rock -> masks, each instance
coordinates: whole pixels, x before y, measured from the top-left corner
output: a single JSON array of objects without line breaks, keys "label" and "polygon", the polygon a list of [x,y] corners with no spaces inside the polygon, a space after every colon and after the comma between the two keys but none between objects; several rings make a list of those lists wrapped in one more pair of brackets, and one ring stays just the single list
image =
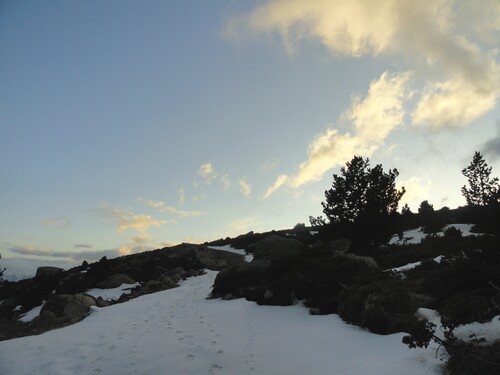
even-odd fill
[{"label": "rock", "polygon": [[360,256],[350,253],[344,253],[346,254],[341,253],[337,253],[338,256],[362,262],[371,268],[379,270],[379,267],[375,260],[371,257],[365,256]]},{"label": "rock", "polygon": [[123,284],[134,284],[135,282],[131,277],[126,274],[116,274],[107,278],[106,280],[96,283],[96,287],[98,288],[105,289],[117,288]]},{"label": "rock", "polygon": [[204,268],[208,268],[210,270],[218,270],[219,268],[216,261],[210,258],[206,257],[200,257],[199,259]]},{"label": "rock", "polygon": [[38,267],[36,273],[36,278],[45,277],[51,277],[56,275],[63,271],[65,271],[61,268],[48,266],[44,266],[42,267]]},{"label": "rock", "polygon": [[100,296],[96,299],[96,306],[99,307],[106,307],[110,305],[111,304]]},{"label": "rock", "polygon": [[344,254],[349,252],[350,251],[351,241],[348,239],[337,239],[339,240],[332,241],[329,243],[329,247],[332,252],[336,254]]},{"label": "rock", "polygon": [[96,306],[96,300],[91,296],[84,294],[68,295],[70,294],[63,294],[61,295],[52,295],[42,308],[40,314],[41,318],[58,318],[68,322],[74,323],[84,318],[89,311],[91,306]]},{"label": "rock", "polygon": [[[212,295],[216,298],[222,297],[230,293],[235,297],[239,297],[252,295],[252,301],[255,293],[251,288],[268,284],[273,275],[272,271],[273,267],[271,261],[266,259],[262,259],[258,260],[254,260],[250,263],[246,262],[235,264],[224,269],[219,272],[215,280]],[[267,287],[262,292],[262,296],[267,288]]]},{"label": "rock", "polygon": [[256,260],[265,258],[273,260],[290,260],[300,255],[305,250],[305,246],[299,241],[294,239],[284,238],[277,235],[271,235],[250,246],[249,250],[253,253],[255,261]]}]

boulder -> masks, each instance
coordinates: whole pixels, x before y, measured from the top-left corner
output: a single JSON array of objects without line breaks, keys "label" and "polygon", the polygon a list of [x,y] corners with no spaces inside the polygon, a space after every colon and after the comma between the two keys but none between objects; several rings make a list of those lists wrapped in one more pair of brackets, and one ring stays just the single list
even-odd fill
[{"label": "boulder", "polygon": [[263,286],[262,294],[269,288],[265,287],[273,276],[273,268],[271,260],[261,259],[259,260],[254,260],[250,263],[246,262],[235,264],[224,269],[219,272],[215,280],[212,293],[212,297],[219,298],[229,294],[235,297],[248,297],[251,295],[250,299],[254,300],[254,290],[257,285],[259,294]]},{"label": "boulder", "polygon": [[349,252],[350,251],[351,241],[348,239],[339,239],[330,242],[329,245],[330,250],[335,254],[344,254]]},{"label": "boulder", "polygon": [[253,252],[254,258],[256,260],[260,259],[281,260],[290,260],[300,255],[305,250],[305,246],[299,241],[294,239],[284,238],[277,235],[271,235],[253,244],[249,248],[250,252]]},{"label": "boulder", "polygon": [[106,280],[96,283],[96,288],[107,289],[116,288],[122,285],[123,284],[134,284],[135,282],[131,277],[126,274],[115,274],[106,279]]},{"label": "boulder", "polygon": [[39,316],[43,319],[57,318],[65,321],[71,323],[77,322],[84,318],[89,311],[91,306],[96,306],[96,301],[94,297],[84,294],[77,294],[73,295],[66,294],[52,295],[42,308]]},{"label": "boulder", "polygon": [[363,263],[371,268],[379,270],[379,267],[375,260],[371,257],[365,256],[361,256],[350,253],[337,253],[338,256],[358,261]]},{"label": "boulder", "polygon": [[48,266],[44,266],[42,267],[38,267],[36,272],[36,276],[37,278],[42,277],[51,277],[56,275],[63,271],[65,271],[61,268]]}]

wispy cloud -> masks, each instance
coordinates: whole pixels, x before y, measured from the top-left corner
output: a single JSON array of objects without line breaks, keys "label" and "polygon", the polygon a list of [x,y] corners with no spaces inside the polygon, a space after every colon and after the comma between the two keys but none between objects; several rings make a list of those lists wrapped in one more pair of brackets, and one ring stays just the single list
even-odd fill
[{"label": "wispy cloud", "polygon": [[9,251],[16,254],[33,258],[36,257],[59,258],[63,258],[75,260],[88,259],[98,259],[104,256],[111,257],[115,257],[119,255],[117,249],[103,250],[77,251],[54,251],[42,248],[38,248],[30,246],[23,246],[13,245],[8,248]]},{"label": "wispy cloud", "polygon": [[240,179],[238,182],[238,183],[240,187],[240,192],[247,198],[249,198],[252,192],[252,186],[244,179]]},{"label": "wispy cloud", "polygon": [[231,179],[227,173],[222,176],[221,176],[220,180],[222,184],[223,190],[224,190],[226,191],[230,189],[232,183]]},{"label": "wispy cloud", "polygon": [[403,124],[405,111],[403,103],[411,94],[408,88],[412,73],[390,74],[385,71],[379,79],[371,82],[367,96],[363,99],[357,96],[353,97],[351,107],[340,117],[350,123],[355,131],[342,134],[337,129],[329,128],[323,133],[317,135],[309,145],[307,160],[300,164],[296,173],[290,176],[282,174],[275,181],[266,191],[264,198],[268,198],[274,192],[285,185],[295,189],[301,186],[321,179],[326,172],[339,165],[343,164],[354,154],[369,156],[380,146],[391,131]]},{"label": "wispy cloud", "polygon": [[306,1],[298,0],[272,0],[260,4],[250,13],[234,17],[227,23],[224,33],[229,39],[239,39],[252,35],[264,34],[268,35],[279,34],[288,53],[293,53],[302,40],[318,40],[333,53],[354,57],[369,55],[376,57],[380,55],[402,57],[418,71],[420,77],[427,81],[424,90],[418,95],[416,109],[413,113],[413,124],[429,126],[436,128],[466,125],[494,108],[500,94],[500,68],[496,60],[497,56],[500,7],[497,0],[468,0],[458,1],[448,0],[422,1],[404,0],[379,2],[331,0]]},{"label": "wispy cloud", "polygon": [[[149,230],[154,227],[160,227],[169,222],[166,220],[158,220],[153,218],[149,215],[138,215],[134,213],[111,207],[105,206],[92,210],[92,211],[101,216],[110,219],[115,223],[117,231],[120,233],[124,233],[128,231],[132,231],[138,234],[142,238],[150,239]],[[151,201],[152,205],[158,206],[159,201]]]},{"label": "wispy cloud", "polygon": [[184,204],[186,196],[186,192],[185,189],[181,188],[179,188],[178,191],[179,201],[179,205],[183,206],[182,205]]},{"label": "wispy cloud", "polygon": [[205,184],[209,185],[217,176],[215,172],[211,163],[202,164],[198,171],[198,176],[202,177],[204,181]]},{"label": "wispy cloud", "polygon": [[139,199],[144,201],[145,204],[152,208],[154,208],[164,213],[170,213],[180,218],[197,217],[203,216],[206,213],[199,211],[194,211],[180,210],[173,207],[166,206],[163,201],[153,200],[147,200]]},{"label": "wispy cloud", "polygon": [[92,245],[84,244],[75,244],[74,247],[77,248],[87,248],[89,249],[93,247]]},{"label": "wispy cloud", "polygon": [[42,224],[47,226],[62,227],[68,227],[70,224],[70,219],[65,216],[59,216],[57,217],[53,217],[47,218],[41,221]]}]

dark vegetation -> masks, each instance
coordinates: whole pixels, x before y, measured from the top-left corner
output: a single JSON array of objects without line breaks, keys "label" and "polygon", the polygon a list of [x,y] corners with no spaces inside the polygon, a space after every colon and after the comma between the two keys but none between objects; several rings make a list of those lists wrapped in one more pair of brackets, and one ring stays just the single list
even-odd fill
[{"label": "dark vegetation", "polygon": [[[460,325],[475,322],[487,322],[500,314],[500,191],[497,178],[490,178],[491,170],[477,152],[470,165],[462,171],[469,184],[461,188],[468,205],[455,209],[443,208],[436,210],[429,201],[423,201],[415,213],[406,205],[398,210],[399,202],[405,191],[394,188],[398,172],[395,168],[385,172],[380,164],[371,169],[368,158],[355,157],[333,177],[332,187],[325,192],[325,200],[322,205],[325,217],[310,218],[311,227],[299,222],[293,229],[259,233],[252,232],[233,238],[220,239],[203,245],[184,245],[92,263],[45,277],[40,276],[15,283],[3,282],[0,288],[0,300],[16,299],[9,306],[22,305],[21,310],[15,313],[4,304],[0,305],[0,320],[8,321],[21,334],[39,333],[55,325],[43,315],[31,326],[22,325],[14,317],[41,303],[54,290],[59,294],[76,295],[118,274],[123,274],[141,284],[132,295],[109,303],[118,303],[142,294],[173,287],[180,278],[198,275],[206,268],[220,270],[213,287],[211,297],[227,299],[242,298],[268,305],[289,305],[302,301],[313,314],[337,313],[346,321],[366,328],[375,333],[386,334],[403,331],[408,333],[403,342],[411,348],[427,346],[434,341],[445,347],[449,355],[447,367],[450,374],[500,374],[500,344],[474,338],[466,342],[459,341],[452,332]],[[442,317],[441,326],[437,327],[416,317],[415,313],[421,306],[438,311]],[[243,262],[239,255],[211,250],[206,246],[219,246],[228,244],[254,255],[253,262]],[[426,236],[421,243],[411,244],[402,232],[420,227]],[[459,229],[445,225],[461,223],[474,224],[473,231],[482,235],[465,237]],[[402,272],[390,270],[413,262],[421,262],[418,267]],[[397,243],[387,244],[394,233],[400,237]],[[444,332],[444,340],[436,335],[438,329]],[[15,337],[16,333],[6,333],[3,338]]]}]

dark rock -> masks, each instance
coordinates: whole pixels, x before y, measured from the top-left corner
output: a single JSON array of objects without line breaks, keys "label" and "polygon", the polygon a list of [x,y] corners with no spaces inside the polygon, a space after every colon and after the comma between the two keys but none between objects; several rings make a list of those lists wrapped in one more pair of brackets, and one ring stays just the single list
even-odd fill
[{"label": "dark rock", "polygon": [[284,238],[277,235],[271,235],[250,246],[249,250],[253,253],[255,260],[267,258],[273,260],[290,260],[297,257],[305,250],[305,246],[299,241],[294,239]]},{"label": "dark rock", "polygon": [[62,269],[62,268],[46,266],[42,266],[44,267],[38,267],[36,272],[36,276],[34,276],[38,278],[41,277],[51,277],[57,275],[65,270]]},{"label": "dark rock", "polygon": [[96,287],[98,288],[105,289],[117,288],[123,284],[134,284],[135,282],[131,277],[126,274],[116,274],[107,278],[106,280],[96,283]]},{"label": "dark rock", "polygon": [[344,254],[350,252],[351,242],[349,239],[337,239],[339,240],[332,241],[329,243],[329,247],[331,251],[337,254]]},{"label": "dark rock", "polygon": [[94,297],[83,294],[70,295],[64,294],[62,295],[52,295],[42,308],[40,314],[41,318],[58,318],[68,322],[74,323],[84,318],[86,314],[90,311],[90,307],[96,305],[96,301]]}]

